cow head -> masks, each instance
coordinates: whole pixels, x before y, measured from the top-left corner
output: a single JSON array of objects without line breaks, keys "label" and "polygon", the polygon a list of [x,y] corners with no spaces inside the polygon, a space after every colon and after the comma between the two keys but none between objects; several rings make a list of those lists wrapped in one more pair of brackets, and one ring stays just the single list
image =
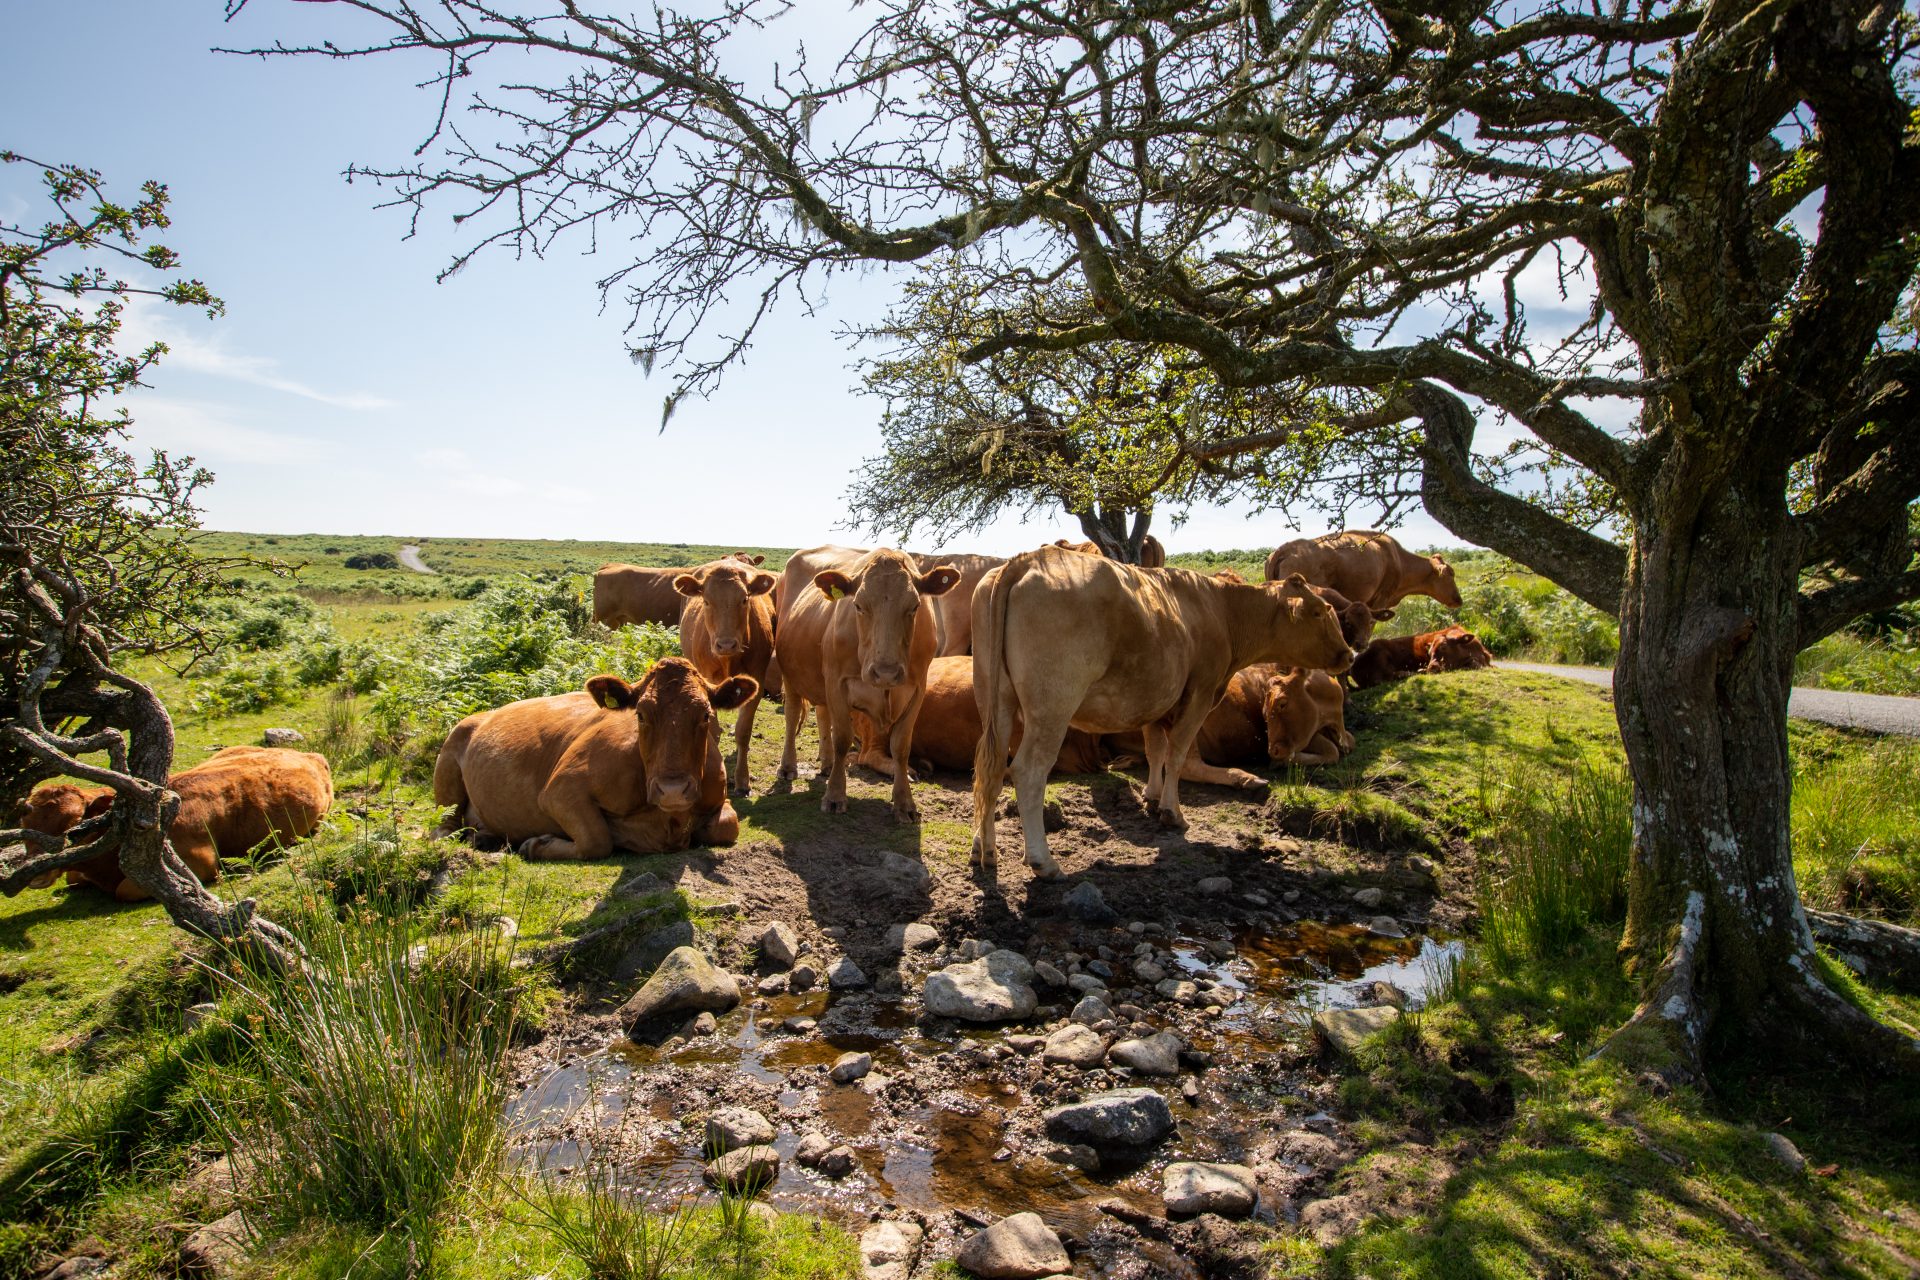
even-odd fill
[{"label": "cow head", "polygon": [[1435,643],[1426,671],[1437,672],[1484,668],[1492,665],[1492,656],[1481,641],[1473,634],[1460,629],[1452,629]]},{"label": "cow head", "polygon": [[1331,606],[1338,620],[1342,634],[1350,648],[1357,652],[1365,649],[1371,640],[1375,625],[1391,619],[1395,612],[1390,609],[1374,611],[1364,602],[1351,600],[1341,593],[1329,587],[1314,585],[1310,588]]},{"label": "cow head", "polygon": [[858,567],[857,578],[837,570],[824,570],[815,576],[813,584],[831,600],[850,601],[857,619],[857,647],[859,679],[880,689],[896,687],[907,680],[911,647],[922,599],[943,595],[957,585],[961,575],[952,566],[940,565],[921,574],[904,554],[887,548],[869,554]]},{"label": "cow head", "polygon": [[[61,783],[48,783],[37,788],[30,794],[19,824],[21,828],[53,835],[64,835],[84,820],[107,812],[114,802],[113,791]],[[40,874],[28,883],[34,889],[48,888],[58,880],[62,872],[57,869]]]},{"label": "cow head", "polygon": [[702,599],[706,607],[708,631],[713,652],[721,658],[744,654],[749,644],[751,598],[772,592],[777,580],[769,573],[753,571],[738,560],[725,560],[673,578],[674,589],[685,597]]},{"label": "cow head", "polygon": [[1456,610],[1462,606],[1463,600],[1456,581],[1454,568],[1439,554],[1427,557],[1432,575],[1431,596],[1444,606]]},{"label": "cow head", "polygon": [[764,554],[752,554],[741,551],[737,551],[728,555],[725,559],[742,562],[749,565],[758,566],[764,563],[765,558]]},{"label": "cow head", "polygon": [[586,691],[605,709],[634,711],[638,722],[638,747],[647,784],[647,804],[666,811],[688,810],[701,798],[703,779],[718,726],[713,712],[742,705],[758,694],[758,683],[749,676],[734,676],[716,685],[708,684],[687,659],[672,657],[659,660],[636,685],[610,675],[595,676],[586,683]]},{"label": "cow head", "polygon": [[1295,572],[1283,580],[1265,584],[1259,589],[1267,592],[1275,607],[1275,629],[1284,632],[1290,643],[1285,661],[1292,665],[1326,670],[1337,673],[1348,669],[1354,657],[1332,606],[1308,584],[1301,574]]}]

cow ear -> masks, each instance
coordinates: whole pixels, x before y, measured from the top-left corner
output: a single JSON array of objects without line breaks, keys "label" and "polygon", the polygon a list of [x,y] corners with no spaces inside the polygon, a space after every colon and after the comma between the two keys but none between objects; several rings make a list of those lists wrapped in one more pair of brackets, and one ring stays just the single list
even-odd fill
[{"label": "cow ear", "polygon": [[612,710],[624,709],[635,706],[639,689],[616,676],[608,675],[597,675],[586,682],[586,691],[601,707]]},{"label": "cow ear", "polygon": [[731,709],[739,707],[752,699],[759,691],[759,684],[751,676],[739,675],[730,678],[711,688],[709,692],[709,701],[715,709]]},{"label": "cow ear", "polygon": [[83,821],[96,817],[111,810],[117,797],[115,792],[109,791],[104,794],[93,797],[87,804],[83,813]]},{"label": "cow ear", "polygon": [[944,595],[959,583],[961,574],[949,565],[941,565],[916,579],[916,587],[921,595],[930,597]]},{"label": "cow ear", "polygon": [[772,591],[778,581],[773,575],[766,573],[759,573],[750,578],[747,584],[747,591],[749,595],[762,595]]},{"label": "cow ear", "polygon": [[856,591],[856,583],[845,574],[837,570],[823,570],[815,575],[814,584],[829,600],[837,600]]},{"label": "cow ear", "polygon": [[1284,579],[1284,584],[1297,590],[1309,590],[1310,586],[1302,574],[1298,572],[1294,572]]},{"label": "cow ear", "polygon": [[754,566],[758,566],[764,563],[765,559],[764,554],[760,554],[748,555],[744,553],[736,553],[738,558]]},{"label": "cow ear", "polygon": [[1372,618],[1377,623],[1391,620],[1395,615],[1395,611],[1391,609],[1372,612]]},{"label": "cow ear", "polygon": [[692,598],[700,596],[702,592],[702,579],[692,574],[679,574],[671,581],[676,592],[686,597]]}]

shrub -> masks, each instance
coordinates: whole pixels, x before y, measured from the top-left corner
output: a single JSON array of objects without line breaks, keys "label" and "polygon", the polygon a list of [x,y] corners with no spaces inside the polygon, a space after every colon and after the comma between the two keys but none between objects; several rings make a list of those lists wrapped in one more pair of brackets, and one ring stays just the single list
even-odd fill
[{"label": "shrub", "polygon": [[397,570],[401,567],[399,561],[393,554],[386,552],[374,552],[372,553],[359,553],[348,557],[342,562],[346,568],[357,570]]}]

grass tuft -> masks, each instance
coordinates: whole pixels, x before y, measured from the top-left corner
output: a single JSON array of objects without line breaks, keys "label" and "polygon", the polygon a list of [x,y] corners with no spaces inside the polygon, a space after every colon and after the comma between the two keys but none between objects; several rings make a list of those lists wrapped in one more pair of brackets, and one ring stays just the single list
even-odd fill
[{"label": "grass tuft", "polygon": [[1481,861],[1482,939],[1491,961],[1509,971],[1530,960],[1552,959],[1563,954],[1596,925],[1614,924],[1624,919],[1631,838],[1631,783],[1623,771],[1581,765],[1557,784],[1536,773],[1521,773],[1491,799],[1495,854]]}]

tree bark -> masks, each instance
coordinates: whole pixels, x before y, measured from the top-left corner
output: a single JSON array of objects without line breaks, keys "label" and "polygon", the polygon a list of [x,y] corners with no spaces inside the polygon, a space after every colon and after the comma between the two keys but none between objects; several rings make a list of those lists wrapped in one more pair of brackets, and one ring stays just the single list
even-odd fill
[{"label": "tree bark", "polygon": [[1634,781],[1632,870],[1623,954],[1645,1000],[1608,1049],[1699,1079],[1711,1040],[1728,1045],[1747,1035],[1799,1037],[1803,1046],[1891,1070],[1920,1071],[1920,1044],[1876,1022],[1827,983],[1799,897],[1792,862],[1787,704],[1798,632],[1796,609],[1800,547],[1778,484],[1734,482],[1711,491],[1668,475],[1672,501],[1655,500],[1638,516],[1620,617],[1621,645],[1615,677],[1616,710]]}]

